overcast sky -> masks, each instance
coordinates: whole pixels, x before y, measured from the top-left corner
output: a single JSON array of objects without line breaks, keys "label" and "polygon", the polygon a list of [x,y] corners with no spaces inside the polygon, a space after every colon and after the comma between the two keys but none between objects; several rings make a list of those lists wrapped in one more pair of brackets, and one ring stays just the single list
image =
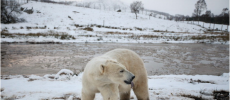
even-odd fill
[{"label": "overcast sky", "polygon": [[[120,0],[123,2],[128,5],[130,5],[131,2],[136,1],[142,1],[143,4],[146,9],[155,10],[168,13],[172,15],[178,14],[187,15],[191,16],[195,8],[195,3],[199,0]],[[210,11],[216,15],[219,15],[224,7],[229,9],[229,0],[205,0],[207,5],[207,10],[212,10]]]}]

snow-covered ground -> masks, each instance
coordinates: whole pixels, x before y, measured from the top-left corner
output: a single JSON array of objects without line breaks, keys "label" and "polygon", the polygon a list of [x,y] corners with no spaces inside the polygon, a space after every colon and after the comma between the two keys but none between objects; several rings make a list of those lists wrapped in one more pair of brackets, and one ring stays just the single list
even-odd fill
[{"label": "snow-covered ground", "polygon": [[[1,81],[1,99],[8,99],[27,100],[57,100],[55,99],[64,100],[62,99],[69,100],[80,100],[81,95],[82,83],[82,72],[78,76],[74,76],[69,78],[64,79],[55,79],[55,74],[53,75],[48,74],[43,76],[29,75],[30,76],[20,75],[9,76],[3,75],[1,76],[2,80]],[[229,91],[229,73],[225,73],[220,76],[204,75],[194,75],[196,76],[188,75],[168,75],[152,76],[148,76],[149,94],[151,100],[192,100],[192,98],[182,96],[185,95],[191,95],[201,97],[209,100],[213,100],[213,96],[211,95],[213,91],[218,91],[220,90]],[[95,100],[102,100],[102,97],[100,93],[98,93]],[[131,96],[132,100],[137,100],[132,90]]]},{"label": "snow-covered ground", "polygon": [[207,29],[213,30],[213,29],[217,31],[222,31],[220,30],[226,31],[230,31],[229,26],[220,24],[215,24],[211,23],[201,22],[198,23],[198,21],[193,21],[195,22],[191,21],[187,21],[189,22],[185,21],[187,22],[185,23],[198,25]]},{"label": "snow-covered ground", "polygon": [[[128,11],[117,12],[113,10],[104,10],[94,9],[88,8],[78,7],[74,5],[70,5],[47,3],[31,1],[28,3],[21,6],[28,9],[33,9],[34,13],[28,14],[24,12],[20,15],[17,15],[21,18],[25,18],[26,22],[13,24],[1,24],[1,29],[2,33],[1,42],[107,42],[130,43],[162,43],[166,42],[175,43],[198,43],[202,42],[209,43],[228,43],[228,40],[224,39],[228,33],[217,32],[213,33],[209,32],[206,32],[206,28],[208,28],[210,24],[205,24],[205,28],[185,22],[178,22],[161,19],[157,17],[150,17],[144,13],[138,14],[138,19],[135,19],[135,14],[131,13]],[[63,34],[70,36],[75,38],[60,39]],[[221,29],[221,25],[215,25],[216,28]],[[84,28],[89,27],[94,30],[93,31]],[[223,28],[224,31],[227,27],[225,24]],[[40,34],[49,34],[48,36],[44,36]],[[59,37],[58,37],[53,35],[58,33]],[[36,34],[36,36],[32,36],[31,34]],[[210,38],[215,37],[215,40]],[[4,33],[10,33],[8,34],[2,34]]]}]

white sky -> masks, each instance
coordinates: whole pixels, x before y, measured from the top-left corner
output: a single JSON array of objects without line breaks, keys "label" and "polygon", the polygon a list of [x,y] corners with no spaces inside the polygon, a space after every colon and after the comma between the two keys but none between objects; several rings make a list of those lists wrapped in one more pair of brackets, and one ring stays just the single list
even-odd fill
[{"label": "white sky", "polygon": [[[143,2],[145,8],[148,9],[160,11],[168,13],[172,15],[178,14],[187,15],[191,16],[195,8],[195,3],[199,0],[138,0],[141,1]],[[223,8],[229,8],[229,0],[205,0],[207,5],[207,10],[212,10],[210,11],[216,15],[219,15],[221,12]],[[130,3],[137,0],[120,0],[122,1],[126,4],[129,4],[130,6]],[[204,10],[203,14],[205,12]]]}]

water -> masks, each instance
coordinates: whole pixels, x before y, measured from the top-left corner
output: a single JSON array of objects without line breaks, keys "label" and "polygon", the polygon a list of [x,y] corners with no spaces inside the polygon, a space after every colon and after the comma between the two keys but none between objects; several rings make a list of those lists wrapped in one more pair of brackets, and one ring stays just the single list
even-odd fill
[{"label": "water", "polygon": [[159,75],[180,74],[184,74],[193,75],[197,74],[214,75],[218,75],[229,72],[229,45],[213,44],[130,44],[108,43],[68,43],[64,44],[1,44],[2,59],[1,62],[1,75],[13,75],[18,74],[22,75],[33,74],[41,75],[48,74],[55,74],[60,70],[64,68],[70,69],[74,71],[78,72],[83,70],[87,62],[94,57],[99,56],[108,51],[118,48],[125,48],[130,49],[136,52],[143,59],[148,75]]}]

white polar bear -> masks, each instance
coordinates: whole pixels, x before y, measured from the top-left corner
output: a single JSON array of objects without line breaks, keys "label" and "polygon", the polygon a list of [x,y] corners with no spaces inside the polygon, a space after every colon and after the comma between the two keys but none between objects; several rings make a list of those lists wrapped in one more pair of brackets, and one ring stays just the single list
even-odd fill
[{"label": "white polar bear", "polygon": [[134,92],[138,100],[149,100],[147,73],[145,69],[144,64],[140,57],[134,52],[130,50],[126,49],[117,49],[110,51],[101,56],[93,58],[92,60],[88,62],[84,70],[83,76],[82,79],[82,100],[93,100],[95,96],[95,93],[99,93],[99,91],[102,95],[104,100],[129,100],[130,98],[130,91],[132,86],[134,91]]}]

